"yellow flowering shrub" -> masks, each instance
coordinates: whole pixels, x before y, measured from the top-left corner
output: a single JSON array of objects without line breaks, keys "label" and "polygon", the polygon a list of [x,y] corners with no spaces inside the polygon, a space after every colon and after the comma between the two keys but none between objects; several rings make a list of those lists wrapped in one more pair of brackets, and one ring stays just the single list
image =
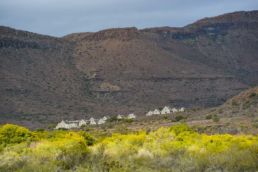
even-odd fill
[{"label": "yellow flowering shrub", "polygon": [[[123,134],[116,133],[111,136],[106,136],[97,140],[89,134],[83,131],[38,131],[32,132],[25,128],[9,125],[0,127],[2,140],[5,144],[0,153],[0,171],[83,171],[117,171],[121,172],[140,171],[149,171],[153,172],[158,171],[186,171],[230,171],[234,172],[251,171],[258,171],[258,137],[253,135],[240,135],[218,134],[213,135],[201,134],[195,132],[185,124],[181,124],[168,128],[163,127],[155,131],[148,133],[141,131],[135,133]],[[11,133],[11,136],[18,138],[8,137],[6,133]]]},{"label": "yellow flowering shrub", "polygon": [[[160,169],[164,168],[165,169],[171,166],[176,166],[183,171],[187,170],[191,166],[196,171],[201,171],[205,169],[215,170],[224,169],[238,171],[243,167],[246,169],[257,169],[258,165],[258,140],[257,136],[241,135],[231,135],[227,134],[219,135],[213,135],[199,134],[193,131],[187,126],[182,124],[169,128],[162,128],[148,134],[144,133],[126,134],[128,135],[119,134],[115,134],[111,137],[106,138],[106,139],[90,148],[95,153],[103,152],[103,156],[107,156],[109,161],[111,159],[119,163],[124,165],[124,169],[128,169],[128,165],[132,168],[140,164],[140,166],[153,166],[150,164],[156,164]],[[241,168],[236,167],[237,163],[242,164]],[[243,158],[243,156],[247,157],[247,161]],[[238,152],[241,157],[236,154]],[[227,162],[231,160],[231,164]],[[154,165],[151,169],[155,169]]]},{"label": "yellow flowering shrub", "polygon": [[0,145],[15,144],[20,143],[26,141],[27,141],[34,138],[33,133],[26,128],[19,126],[11,124],[7,124],[5,125],[0,127]]}]

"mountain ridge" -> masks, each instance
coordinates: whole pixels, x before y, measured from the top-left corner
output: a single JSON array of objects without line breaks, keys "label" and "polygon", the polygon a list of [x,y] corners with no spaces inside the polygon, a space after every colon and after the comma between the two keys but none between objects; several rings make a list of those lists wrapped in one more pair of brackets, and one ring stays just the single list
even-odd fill
[{"label": "mountain ridge", "polygon": [[24,122],[28,125],[41,125],[41,123],[54,122],[64,119],[71,119],[94,116],[123,114],[131,112],[142,114],[154,107],[168,105],[172,106],[197,107],[207,107],[219,105],[242,90],[258,84],[258,60],[257,56],[258,42],[258,10],[249,12],[238,12],[201,20],[181,28],[166,27],[156,28],[138,29],[134,27],[128,28],[108,29],[92,33],[74,33],[59,38],[11,29],[7,27],[0,27],[0,68],[1,80],[0,89],[1,97],[0,114],[14,114],[12,115],[0,115],[0,122]]}]

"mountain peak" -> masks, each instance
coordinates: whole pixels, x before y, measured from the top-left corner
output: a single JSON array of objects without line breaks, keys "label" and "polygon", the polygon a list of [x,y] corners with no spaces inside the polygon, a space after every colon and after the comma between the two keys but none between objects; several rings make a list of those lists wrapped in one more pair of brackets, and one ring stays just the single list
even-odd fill
[{"label": "mountain peak", "polygon": [[241,11],[230,13],[225,14],[214,17],[207,17],[199,20],[193,23],[186,26],[186,27],[197,26],[199,27],[205,25],[219,23],[243,23],[258,22],[257,20],[258,16],[258,10],[253,10],[255,11]]},{"label": "mountain peak", "polygon": [[108,29],[97,32],[93,34],[91,34],[85,39],[93,41],[99,41],[109,39],[127,40],[135,38],[139,35],[139,30],[135,27],[130,27],[126,28],[116,28]]}]

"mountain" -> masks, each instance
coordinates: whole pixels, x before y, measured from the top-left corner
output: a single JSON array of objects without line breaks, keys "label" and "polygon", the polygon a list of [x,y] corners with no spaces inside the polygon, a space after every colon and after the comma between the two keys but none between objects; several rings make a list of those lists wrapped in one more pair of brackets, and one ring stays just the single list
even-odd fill
[{"label": "mountain", "polygon": [[255,87],[251,88],[242,92],[228,100],[221,106],[217,109],[220,113],[220,115],[227,116],[243,116],[254,117],[258,117],[258,87]]},{"label": "mountain", "polygon": [[140,30],[136,28],[117,28],[104,30],[97,32],[75,33],[59,38],[47,36],[0,26],[0,106],[0,123],[12,122],[34,127],[65,119],[76,119],[108,115],[125,114],[134,112],[140,115],[151,109],[167,105],[171,106],[198,107],[209,107],[222,104],[229,98],[250,87],[258,84],[258,10],[248,12],[237,12],[200,20],[192,24],[179,28],[170,27],[150,28]]}]

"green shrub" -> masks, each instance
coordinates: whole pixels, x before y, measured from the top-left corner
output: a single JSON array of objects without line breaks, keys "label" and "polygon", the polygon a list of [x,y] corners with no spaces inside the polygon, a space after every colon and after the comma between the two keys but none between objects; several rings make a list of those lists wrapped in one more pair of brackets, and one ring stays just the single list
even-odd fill
[{"label": "green shrub", "polygon": [[213,119],[211,118],[214,117],[210,114],[205,117],[207,120]]},{"label": "green shrub", "polygon": [[168,118],[168,115],[164,115],[163,118],[165,120],[169,119]]},{"label": "green shrub", "polygon": [[93,136],[86,132],[82,131],[79,132],[82,137],[83,135],[83,137],[85,140],[87,145],[89,146],[93,145],[96,141],[96,140]]},{"label": "green shrub", "polygon": [[255,122],[251,125],[253,125],[253,127],[258,128],[258,122]]},{"label": "green shrub", "polygon": [[175,117],[175,121],[180,121],[186,118],[183,117],[185,116],[179,115]]},{"label": "green shrub", "polygon": [[133,119],[123,119],[122,121],[126,122],[127,123],[131,123],[135,120]]},{"label": "green shrub", "polygon": [[212,120],[215,122],[219,122],[220,120],[219,116],[217,116],[216,114],[212,116]]},{"label": "green shrub", "polygon": [[45,129],[41,128],[36,129],[37,132],[41,132],[45,131]]},{"label": "green shrub", "polygon": [[252,98],[257,96],[257,94],[255,93],[251,93],[249,96],[249,98]]},{"label": "green shrub", "polygon": [[107,122],[115,122],[120,120],[115,116],[113,116],[109,118],[108,117]]}]

